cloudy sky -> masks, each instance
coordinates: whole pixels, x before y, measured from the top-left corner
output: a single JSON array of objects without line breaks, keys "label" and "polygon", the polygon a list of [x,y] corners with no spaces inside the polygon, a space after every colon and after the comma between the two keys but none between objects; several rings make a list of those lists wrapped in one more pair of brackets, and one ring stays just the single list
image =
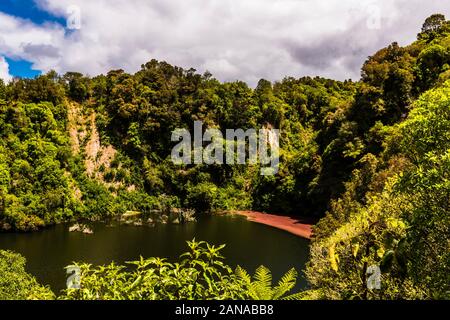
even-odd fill
[{"label": "cloudy sky", "polygon": [[209,71],[218,79],[224,81],[243,80],[253,85],[261,78],[276,80],[289,76],[318,75],[342,80],[350,78],[358,80],[360,66],[370,54],[394,41],[404,45],[414,40],[425,18],[438,11],[450,17],[450,1],[446,0],[220,0],[0,0],[0,77],[7,80],[14,76],[28,77],[53,69],[58,72],[77,71],[91,75],[104,73],[112,69],[122,68],[129,72],[136,72],[142,63],[154,58],[187,68],[193,67],[200,72]]}]

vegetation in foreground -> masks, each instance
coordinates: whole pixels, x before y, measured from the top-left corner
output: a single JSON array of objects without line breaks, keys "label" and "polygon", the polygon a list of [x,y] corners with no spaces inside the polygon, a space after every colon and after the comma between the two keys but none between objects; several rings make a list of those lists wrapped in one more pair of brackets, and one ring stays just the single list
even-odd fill
[{"label": "vegetation in foreground", "polygon": [[[75,72],[60,76],[52,72],[34,79],[18,79],[6,85],[0,82],[0,230],[28,231],[61,221],[83,219],[95,220],[122,214],[129,210],[142,212],[182,207],[204,212],[222,209],[248,209],[318,216],[322,218],[314,230],[310,259],[306,272],[314,297],[326,299],[449,299],[450,288],[450,22],[437,13],[426,20],[416,42],[404,48],[394,43],[374,54],[363,64],[361,81],[337,81],[320,78],[286,78],[274,84],[262,79],[254,90],[242,82],[220,83],[207,73],[202,75],[153,60],[143,65],[140,71],[132,75],[118,69],[91,79]],[[170,134],[174,128],[191,128],[196,119],[214,128],[260,128],[268,125],[281,129],[281,166],[277,176],[259,176],[259,167],[250,165],[224,166],[174,166],[170,160]],[[367,289],[367,270],[371,265],[380,266],[382,273],[381,290]],[[111,275],[134,278],[112,267]],[[104,269],[87,269],[88,278]]]},{"label": "vegetation in foreground", "polygon": [[78,269],[79,278],[71,278],[69,288],[57,296],[48,288],[38,284],[36,280],[24,270],[25,259],[19,255],[8,251],[0,251],[0,299],[53,299],[76,300],[203,300],[245,299],[247,300],[300,299],[304,294],[288,294],[295,286],[298,274],[294,269],[289,270],[276,285],[272,287],[272,279],[271,272],[265,266],[260,266],[252,277],[242,268],[238,266],[234,272],[229,266],[225,264],[220,252],[224,245],[216,247],[202,241],[198,242],[194,240],[187,243],[190,251],[181,255],[179,262],[172,263],[160,258],[141,259],[137,261],[128,262],[126,266],[112,264],[97,267],[84,263],[69,266],[70,270]]}]

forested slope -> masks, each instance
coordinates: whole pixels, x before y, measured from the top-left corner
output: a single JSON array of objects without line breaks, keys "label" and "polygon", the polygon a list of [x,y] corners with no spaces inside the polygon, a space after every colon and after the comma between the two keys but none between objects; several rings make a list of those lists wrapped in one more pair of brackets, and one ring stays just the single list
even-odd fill
[{"label": "forested slope", "polygon": [[[135,75],[118,70],[91,78],[78,73],[70,73],[60,76],[53,72],[31,79],[17,79],[8,84],[0,83],[0,227],[5,230],[33,230],[48,224],[71,219],[100,219],[133,210],[145,211],[166,206],[192,208],[199,213],[222,209],[252,209],[270,212],[325,217],[316,225],[307,275],[316,295],[327,298],[415,298],[448,297],[449,283],[450,107],[450,26],[442,15],[434,15],[426,21],[415,42],[405,48],[394,43],[370,56],[362,67],[362,80],[341,82],[317,77],[289,78],[273,83],[262,79],[254,90],[243,82],[221,83],[207,73],[203,75],[153,60],[147,63]],[[172,131],[177,128],[192,128],[194,120],[201,120],[208,126],[224,130],[228,128],[261,128],[268,124],[281,130],[280,170],[276,176],[260,176],[258,167],[253,165],[203,165],[175,166],[170,159]],[[366,285],[366,269],[373,264],[382,266],[384,288],[380,291],[369,291]]]}]

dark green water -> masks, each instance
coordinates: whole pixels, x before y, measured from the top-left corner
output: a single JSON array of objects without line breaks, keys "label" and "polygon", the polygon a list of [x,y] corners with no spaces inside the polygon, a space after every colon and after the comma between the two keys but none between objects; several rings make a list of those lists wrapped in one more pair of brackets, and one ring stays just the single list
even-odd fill
[{"label": "dark green water", "polygon": [[[25,234],[0,234],[0,249],[8,249],[23,254],[27,259],[27,270],[34,275],[41,283],[50,285],[55,292],[65,288],[66,277],[64,267],[74,261],[82,261],[94,264],[106,264],[112,261],[119,263],[126,261],[135,260],[140,256],[149,257],[155,256],[168,258],[172,261],[187,250],[186,241],[194,239],[207,241],[213,244],[228,244],[223,252],[227,263],[232,266],[241,265],[251,273],[262,264],[272,269],[274,280],[278,280],[282,274],[294,266],[300,273],[304,267],[308,257],[308,241],[274,228],[246,221],[244,217],[222,216],[212,216],[193,223],[181,225],[170,225],[142,226],[138,227],[121,225],[112,227],[102,223],[93,224],[94,235],[90,235],[74,232],[68,232],[68,225],[58,225],[40,232]],[[301,289],[307,286],[302,274],[296,289]]]}]

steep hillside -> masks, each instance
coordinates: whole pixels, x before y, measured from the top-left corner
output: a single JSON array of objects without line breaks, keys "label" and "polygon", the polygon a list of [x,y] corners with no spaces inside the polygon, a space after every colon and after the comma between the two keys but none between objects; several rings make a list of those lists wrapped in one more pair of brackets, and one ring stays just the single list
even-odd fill
[{"label": "steep hillside", "polygon": [[[322,216],[344,193],[354,170],[365,168],[368,156],[381,157],[389,127],[405,119],[413,103],[422,92],[442,84],[449,77],[450,43],[448,23],[436,18],[426,24],[436,24],[436,28],[424,28],[416,42],[404,48],[394,43],[371,56],[362,67],[362,79],[358,82],[342,82],[320,78],[286,78],[274,84],[262,79],[254,90],[242,82],[220,83],[208,74],[201,75],[192,70],[186,70],[153,60],[143,65],[134,76],[119,69],[90,79],[76,72],[60,76],[53,72],[33,79],[17,79],[7,85],[1,84],[1,138],[3,175],[2,182],[2,228],[34,229],[45,224],[73,218],[97,219],[131,210],[146,210],[163,205],[192,208],[200,212],[224,209],[251,209],[270,212]],[[258,128],[268,125],[281,130],[280,170],[276,176],[260,176],[258,167],[247,165],[200,165],[176,166],[169,160],[173,144],[170,140],[172,131],[177,128],[192,128],[195,120],[201,120],[207,126],[221,129]],[[357,200],[364,201],[365,186],[356,193]]]},{"label": "steep hillside", "polygon": [[[0,229],[28,231],[63,221],[84,219],[95,220],[121,215],[128,211],[147,212],[170,208],[190,208],[200,214],[217,210],[246,209],[322,217],[314,229],[310,263],[306,272],[315,298],[345,299],[392,298],[449,298],[450,238],[449,204],[450,184],[450,24],[442,15],[434,15],[427,19],[415,42],[405,48],[394,43],[370,56],[362,67],[360,82],[336,81],[317,77],[289,78],[273,83],[262,79],[254,90],[242,82],[220,83],[208,73],[201,74],[154,60],[145,63],[135,75],[118,70],[91,78],[75,72],[60,76],[53,72],[31,79],[16,79],[6,85],[0,81]],[[178,128],[193,130],[194,121],[202,121],[206,126],[222,130],[272,127],[280,129],[280,168],[276,175],[260,176],[260,165],[175,165],[170,158],[172,148],[171,133]],[[383,272],[383,286],[376,289],[367,287],[370,266],[380,266]]]}]

